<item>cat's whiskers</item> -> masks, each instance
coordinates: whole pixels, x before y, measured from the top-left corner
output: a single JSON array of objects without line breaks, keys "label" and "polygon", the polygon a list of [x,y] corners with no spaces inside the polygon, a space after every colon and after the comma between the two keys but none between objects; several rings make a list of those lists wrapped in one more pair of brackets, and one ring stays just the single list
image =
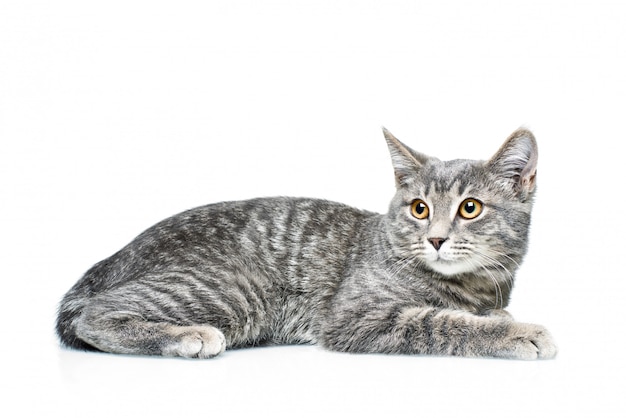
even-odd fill
[{"label": "cat's whiskers", "polygon": [[493,256],[488,253],[494,253],[495,256],[505,256],[514,262],[516,261],[505,254],[495,250],[489,249],[484,250],[486,251],[475,252],[478,256],[488,261],[490,266],[494,267],[501,271],[505,275],[505,282],[510,291],[513,280],[514,276],[510,271],[503,263]]},{"label": "cat's whiskers", "polygon": [[[414,263],[420,256],[411,251],[409,256],[399,258],[397,254],[382,252],[375,253],[363,261],[363,266],[369,266],[373,265],[377,266],[381,266],[385,265],[385,271],[389,277],[394,277],[409,265]],[[388,266],[386,266],[390,260],[395,260]]]},{"label": "cat's whiskers", "polygon": [[490,278],[494,285],[495,290],[495,294],[494,309],[502,308],[504,307],[504,303],[502,290],[498,281],[494,275],[480,259],[470,257],[462,260],[471,266],[475,270],[483,269],[489,278]]},{"label": "cat's whiskers", "polygon": [[[504,297],[502,289],[500,285],[500,284],[495,276],[492,271],[490,271],[487,267],[483,266],[482,266],[484,270],[491,279],[494,285],[495,289],[495,304],[494,309],[498,309],[498,306],[501,310],[504,306]],[[498,299],[499,301],[499,307],[498,304]]]},{"label": "cat's whiskers", "polygon": [[516,268],[520,268],[520,266],[518,262],[513,258],[507,254],[503,252],[496,250],[492,248],[487,248],[489,249],[485,250],[497,257],[500,257],[498,256],[504,257],[509,260],[514,264]]},{"label": "cat's whiskers", "polygon": [[374,261],[379,264],[385,264],[390,260],[395,259],[393,263],[385,269],[387,273],[390,277],[396,277],[401,272],[409,266],[413,266],[408,276],[412,278],[415,274],[415,270],[420,263],[420,257],[425,254],[425,246],[420,243],[412,243],[401,251],[400,253],[406,255],[400,257],[396,254],[386,254],[386,258],[376,258],[376,254],[367,261]]},{"label": "cat's whiskers", "polygon": [[[511,290],[511,284],[513,277],[511,273],[501,261],[494,257],[498,255],[505,255],[493,250],[495,256],[489,254],[490,249],[474,245],[470,242],[465,241],[454,245],[453,249],[458,257],[458,261],[463,263],[469,266],[471,270],[481,270],[485,272],[487,276],[493,283],[495,292],[495,308],[503,308],[504,304],[504,296],[501,285],[501,281],[505,283],[509,290]],[[499,279],[492,269],[495,268],[502,272],[505,280]]]},{"label": "cat's whiskers", "polygon": [[[398,260],[392,264],[391,268],[389,271],[390,277],[394,277],[408,266],[413,264],[414,266],[418,264],[414,262],[418,260],[419,255],[413,253],[410,257],[406,257]],[[414,276],[413,275],[414,267],[411,272],[410,277]]]},{"label": "cat's whiskers", "polygon": [[[501,286],[501,282],[505,284],[510,292],[511,288],[512,290],[513,275],[505,265],[497,259],[491,256],[485,251],[477,251],[474,252],[477,257],[477,261],[490,278],[496,287],[496,295],[500,294],[500,308],[504,308],[503,294]],[[501,278],[505,279],[500,281],[489,267],[494,268],[501,272],[502,274]],[[496,302],[496,309],[497,307],[497,300]]]},{"label": "cat's whiskers", "polygon": [[[368,257],[363,260],[362,262],[364,266],[377,265],[385,265],[389,261],[393,259],[398,258],[397,254],[390,252],[385,252],[381,251],[375,253]],[[407,257],[403,257],[398,260],[403,260]]]}]

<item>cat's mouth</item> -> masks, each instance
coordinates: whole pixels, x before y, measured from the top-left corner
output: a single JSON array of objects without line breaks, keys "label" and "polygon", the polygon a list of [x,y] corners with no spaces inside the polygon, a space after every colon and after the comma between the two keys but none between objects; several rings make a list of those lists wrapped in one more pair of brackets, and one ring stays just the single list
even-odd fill
[{"label": "cat's mouth", "polygon": [[436,259],[438,260],[428,262],[429,267],[439,273],[448,276],[454,276],[460,274],[469,272],[473,270],[468,264],[463,262],[446,260],[441,258]]},{"label": "cat's mouth", "polygon": [[469,273],[475,271],[477,267],[477,263],[473,259],[473,252],[466,246],[454,245],[447,240],[440,248],[436,248],[426,245],[426,250],[420,255],[424,262],[434,271],[446,276],[454,276],[465,273]]},{"label": "cat's mouth", "polygon": [[433,270],[441,274],[448,276],[453,276],[473,271],[474,267],[467,260],[454,257],[454,258],[438,252],[435,256],[427,260],[426,261],[427,265]]}]

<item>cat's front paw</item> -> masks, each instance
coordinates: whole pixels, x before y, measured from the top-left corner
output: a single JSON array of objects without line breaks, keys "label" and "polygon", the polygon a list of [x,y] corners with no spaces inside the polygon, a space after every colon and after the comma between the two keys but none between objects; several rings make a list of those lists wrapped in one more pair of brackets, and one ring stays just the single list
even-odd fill
[{"label": "cat's front paw", "polygon": [[555,357],[557,353],[557,348],[551,335],[543,326],[533,324],[515,323],[511,323],[507,333],[499,343],[495,355],[500,357],[525,360],[546,359],[550,359]]},{"label": "cat's front paw", "polygon": [[215,357],[223,352],[226,346],[226,341],[223,333],[216,328],[211,326],[173,326],[172,331],[175,335],[175,342],[164,349],[163,356],[176,356],[190,358],[200,358],[202,359]]},{"label": "cat's front paw", "polygon": [[513,321],[514,319],[512,315],[507,311],[503,309],[493,309],[485,312],[485,316],[503,319],[505,320],[509,320]]}]

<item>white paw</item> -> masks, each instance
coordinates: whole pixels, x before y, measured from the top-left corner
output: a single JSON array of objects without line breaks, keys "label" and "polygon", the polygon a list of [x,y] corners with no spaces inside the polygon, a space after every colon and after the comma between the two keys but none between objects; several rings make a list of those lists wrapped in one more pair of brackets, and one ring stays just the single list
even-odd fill
[{"label": "white paw", "polygon": [[189,358],[202,358],[202,359],[214,357],[222,353],[225,349],[226,345],[226,341],[223,333],[216,328],[211,326],[201,326],[188,326],[184,327],[178,326],[172,326],[171,331],[175,336],[176,342],[166,347],[163,351],[163,355],[168,356],[177,356]]},{"label": "white paw", "polygon": [[517,323],[511,323],[509,331],[502,342],[497,354],[499,357],[503,357],[526,360],[543,359],[547,359],[554,358],[557,353],[557,348],[552,337],[546,329],[540,325]]}]

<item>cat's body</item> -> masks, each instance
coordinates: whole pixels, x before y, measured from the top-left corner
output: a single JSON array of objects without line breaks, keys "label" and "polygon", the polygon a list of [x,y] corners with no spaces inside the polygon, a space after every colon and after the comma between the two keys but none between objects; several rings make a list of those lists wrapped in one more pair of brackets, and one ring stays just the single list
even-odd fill
[{"label": "cat's body", "polygon": [[397,180],[397,191],[387,214],[381,215],[322,200],[289,198],[270,198],[214,204],[190,210],[165,220],[144,232],[119,252],[97,264],[64,296],[56,328],[62,342],[70,347],[133,354],[211,358],[227,348],[273,343],[317,343],[338,351],[507,357],[528,359],[553,357],[557,351],[547,331],[538,325],[515,323],[503,309],[507,305],[515,272],[526,251],[536,164],[536,146],[531,133],[522,129],[513,134],[489,162],[461,160],[442,162],[412,151],[386,132]]}]

